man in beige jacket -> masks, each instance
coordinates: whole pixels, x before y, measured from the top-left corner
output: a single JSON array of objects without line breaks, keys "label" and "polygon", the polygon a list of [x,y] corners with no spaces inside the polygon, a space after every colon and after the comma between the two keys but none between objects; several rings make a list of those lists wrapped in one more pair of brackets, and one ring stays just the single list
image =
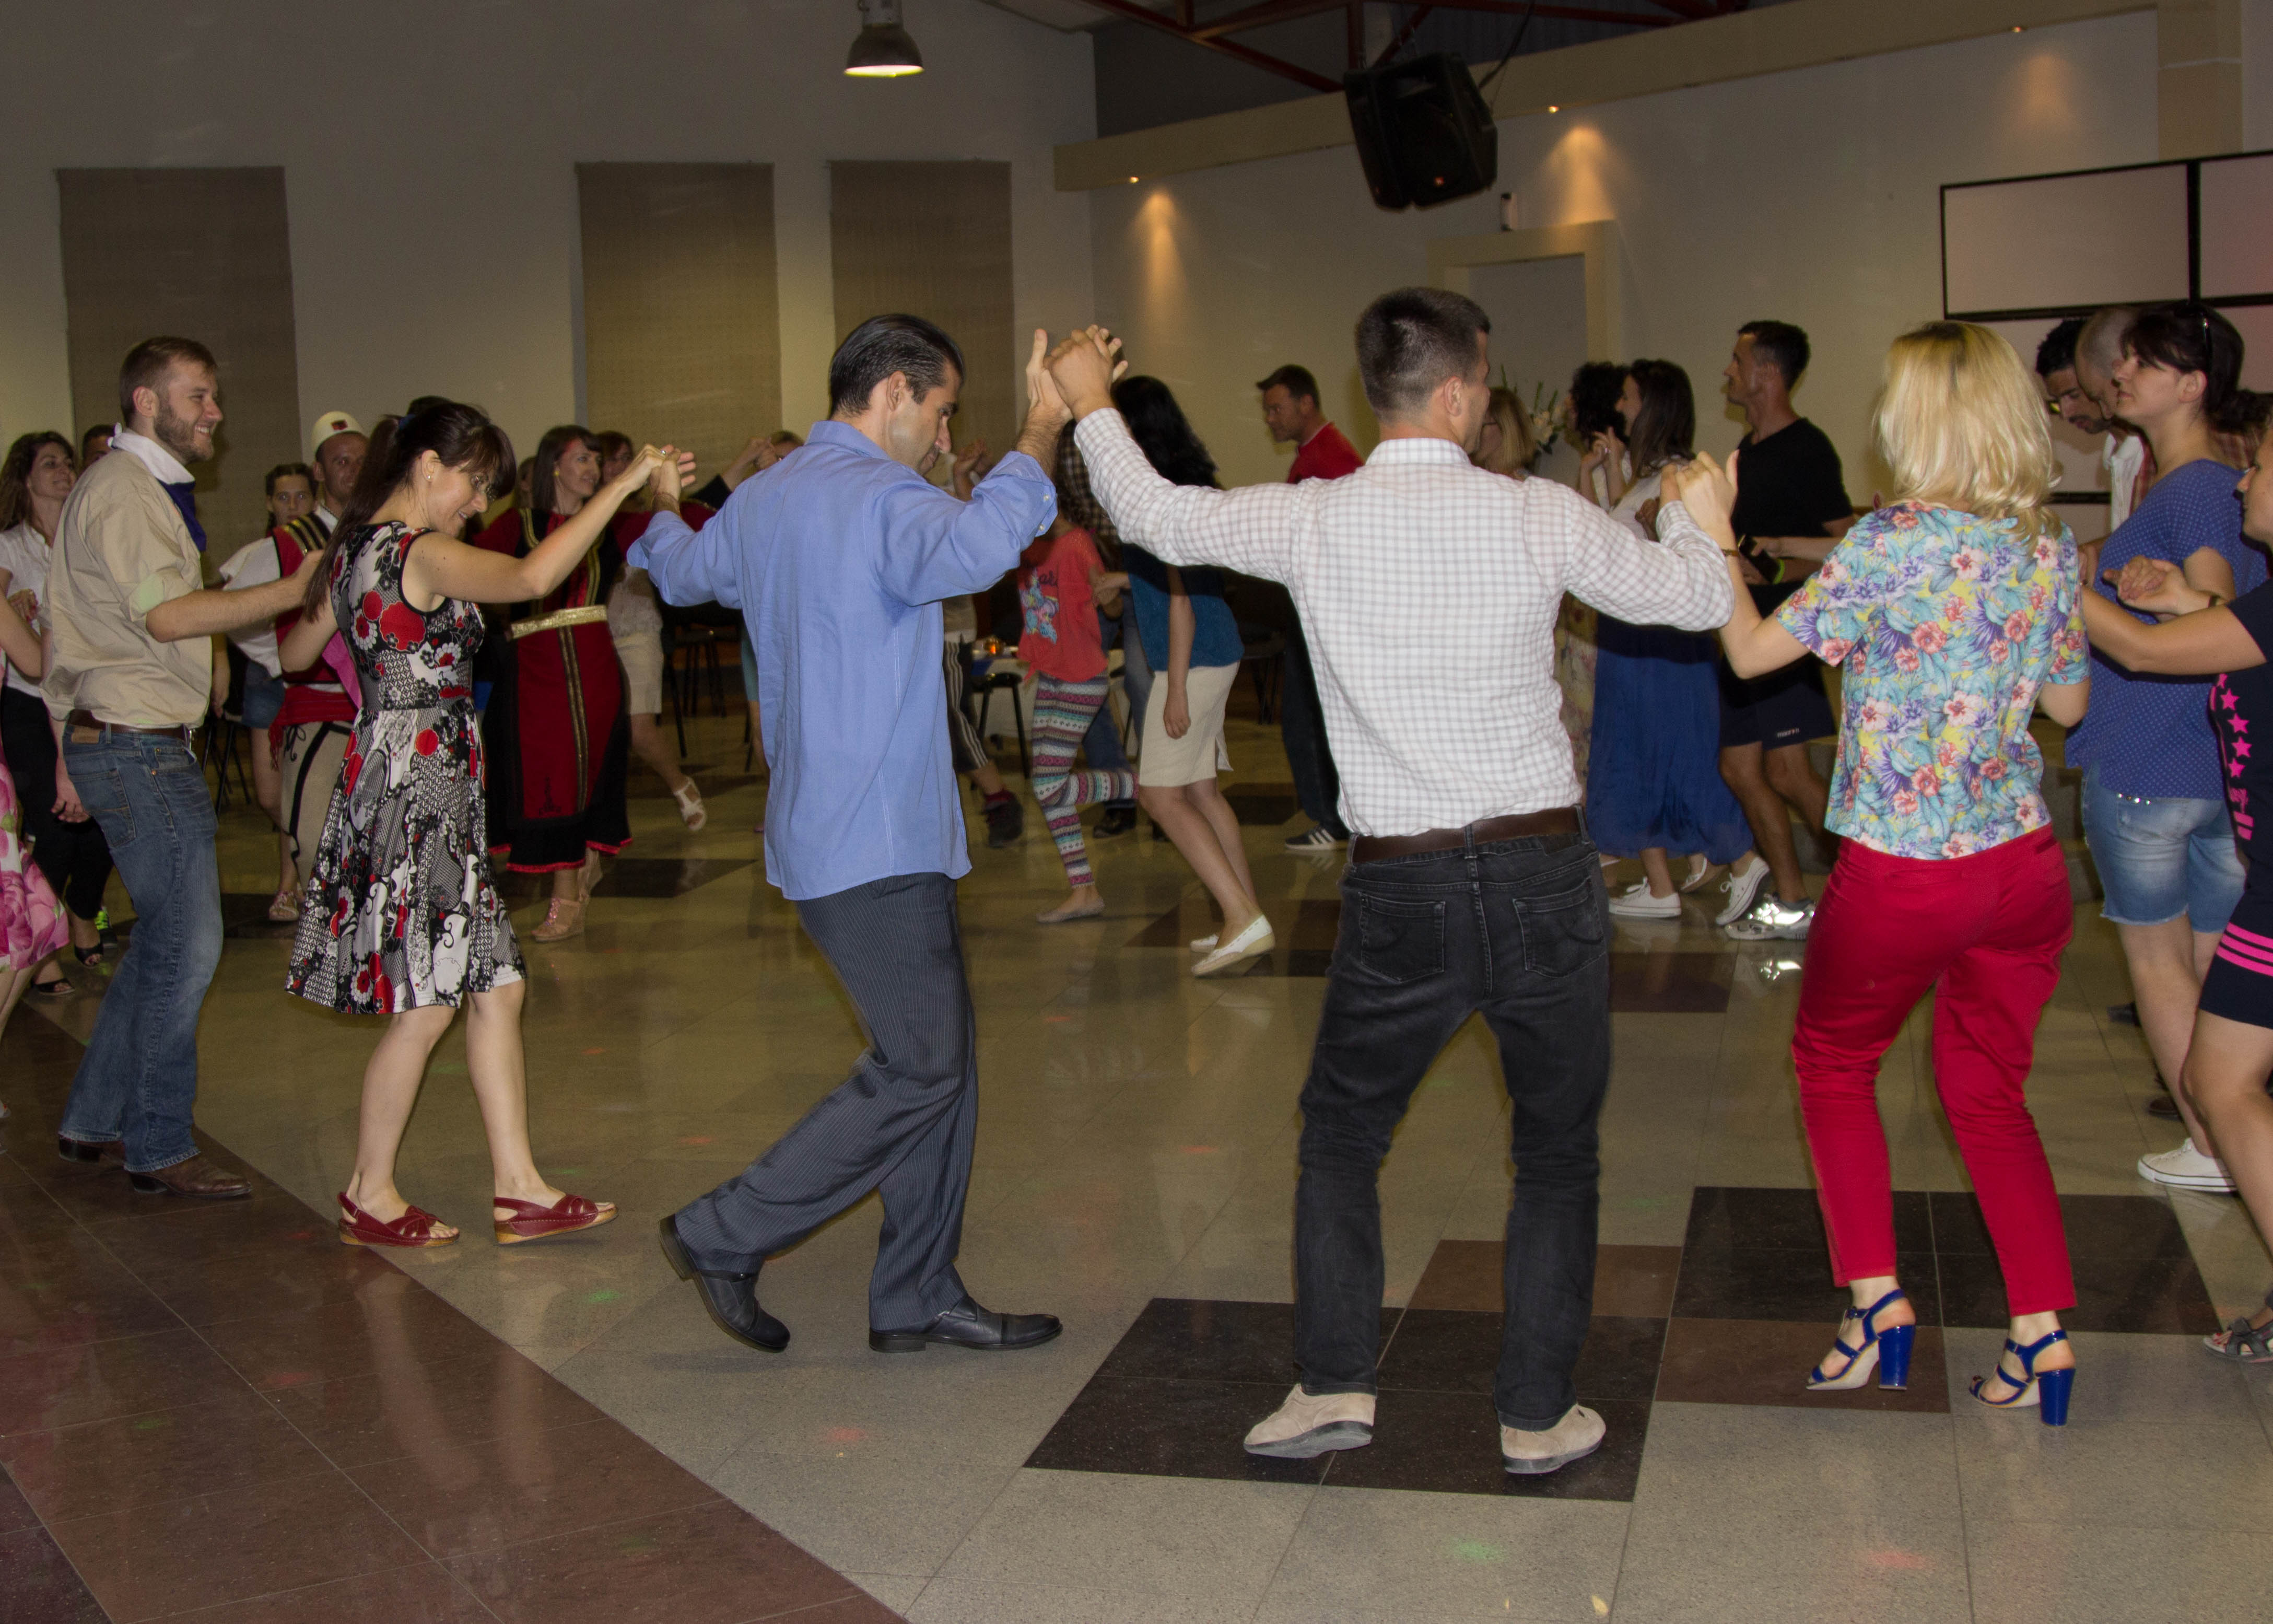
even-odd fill
[{"label": "man in beige jacket", "polygon": [[129,351],[120,374],[121,422],[107,455],[80,479],[61,513],[48,581],[48,658],[43,690],[60,744],[56,811],[70,822],[91,816],[102,827],[137,915],[131,941],[104,999],[59,1127],[58,1150],[65,1160],[101,1165],[122,1158],[136,1191],[211,1199],[243,1198],[250,1184],[203,1157],[191,1132],[198,1077],[196,1022],[222,946],[214,807],[191,744],[210,695],[209,637],[276,616],[298,602],[315,560],[289,579],[236,593],[203,589],[199,554],[205,546],[188,464],[209,457],[221,413],[213,356],[194,340],[154,337]]}]

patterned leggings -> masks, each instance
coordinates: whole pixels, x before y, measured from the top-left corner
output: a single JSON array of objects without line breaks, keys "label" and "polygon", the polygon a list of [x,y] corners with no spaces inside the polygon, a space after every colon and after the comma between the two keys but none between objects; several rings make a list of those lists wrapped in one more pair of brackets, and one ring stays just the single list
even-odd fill
[{"label": "patterned leggings", "polygon": [[1033,772],[1031,786],[1057,847],[1070,888],[1093,884],[1077,812],[1079,807],[1136,796],[1135,773],[1129,771],[1071,771],[1071,759],[1109,690],[1107,678],[1074,684],[1043,674],[1039,678],[1033,708],[1031,749]]}]

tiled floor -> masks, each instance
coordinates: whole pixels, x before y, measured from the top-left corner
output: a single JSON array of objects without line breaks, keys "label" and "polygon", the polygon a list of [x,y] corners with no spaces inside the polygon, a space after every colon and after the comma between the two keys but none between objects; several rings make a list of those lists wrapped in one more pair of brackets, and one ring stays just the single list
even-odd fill
[{"label": "tiled floor", "polygon": [[[2253,1615],[2262,1609],[2273,1495],[2273,1374],[2211,1361],[2198,1334],[2256,1300],[2273,1267],[2237,1202],[2142,1185],[2131,1165],[2179,1134],[2144,1114],[2153,1082],[2136,1030],[2107,1018],[2129,995],[2111,933],[2088,906],[2042,1035],[2031,1097],[2063,1196],[2080,1285],[2076,1417],[2063,1433],[1972,1405],[1963,1384],[1997,1354],[1999,1286],[1932,1091],[1919,1019],[1887,1055],[1879,1093],[1902,1210],[1903,1269],[1926,1327],[1910,1392],[1825,1399],[1798,1390],[1836,1322],[1786,1055],[1802,947],[1734,947],[1707,928],[1709,892],[1677,922],[1620,922],[1594,1334],[1579,1384],[1613,1426],[1603,1455],[1552,1479],[1512,1481],[1498,1470],[1489,1392],[1508,1171],[1504,1085],[1487,1035],[1464,1030],[1421,1087],[1381,1178],[1388,1288],[1377,1441],[1309,1466],[1250,1462],[1237,1439],[1288,1385],[1294,1112],[1338,919],[1337,859],[1286,853],[1297,816],[1272,731],[1234,720],[1233,794],[1280,947],[1244,978],[1196,983],[1183,941],[1214,923],[1174,852],[1142,833],[1093,846],[1107,917],[1049,930],[1031,922],[1062,884],[1038,817],[1017,847],[974,851],[962,899],[980,1023],[983,1107],[962,1267],[984,1301],[1063,1315],[1066,1336],[1029,1355],[879,1357],[866,1349],[865,1279],[879,1217],[867,1203],[767,1267],[764,1295],[797,1338],[771,1359],[720,1338],[654,1250],[655,1218],[743,1165],[837,1080],[861,1041],[848,1005],[754,860],[764,786],[740,772],[739,715],[690,727],[713,817],[689,837],[649,782],[583,938],[529,951],[532,1131],[555,1179],[622,1205],[623,1222],[567,1243],[502,1252],[484,1241],[386,1260],[333,1244],[323,1218],[350,1164],[358,1078],[377,1029],[283,996],[284,933],[263,919],[274,846],[242,808],[223,816],[230,939],[203,1021],[201,1127],[261,1180],[244,1207],[186,1210],[55,1162],[42,1138],[101,989],[19,1017],[0,1049],[0,1616],[11,1624],[102,1618],[728,1620],[768,1617],[1314,1624],[1497,1619],[2097,1620]],[[483,1213],[488,1174],[458,1028],[438,1051],[401,1163],[411,1198],[461,1223]]]}]

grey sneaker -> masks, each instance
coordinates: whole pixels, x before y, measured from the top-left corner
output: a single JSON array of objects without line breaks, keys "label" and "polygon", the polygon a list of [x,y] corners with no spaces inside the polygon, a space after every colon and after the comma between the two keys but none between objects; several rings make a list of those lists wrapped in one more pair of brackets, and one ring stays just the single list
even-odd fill
[{"label": "grey sneaker", "polygon": [[1808,934],[1816,905],[1812,898],[1797,904],[1786,904],[1771,892],[1762,898],[1746,914],[1725,926],[1725,933],[1732,939],[1743,941],[1789,940],[1804,941]]}]

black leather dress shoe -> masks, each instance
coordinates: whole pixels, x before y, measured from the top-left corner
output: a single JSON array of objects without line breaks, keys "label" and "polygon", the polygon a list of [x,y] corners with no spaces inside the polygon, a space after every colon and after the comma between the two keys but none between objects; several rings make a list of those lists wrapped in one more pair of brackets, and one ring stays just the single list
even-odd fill
[{"label": "black leather dress shoe", "polygon": [[674,1216],[665,1216],[659,1224],[662,1250],[678,1277],[694,1282],[707,1313],[721,1330],[747,1346],[768,1352],[781,1352],[791,1339],[789,1328],[758,1305],[754,1288],[757,1274],[704,1270],[695,1265],[677,1231]]},{"label": "black leather dress shoe", "polygon": [[1009,1314],[986,1310],[967,1294],[958,1304],[920,1328],[898,1331],[871,1330],[868,1341],[873,1350],[882,1352],[916,1352],[933,1343],[979,1350],[1004,1351],[1033,1347],[1056,1338],[1061,1332],[1061,1323],[1053,1315]]}]

